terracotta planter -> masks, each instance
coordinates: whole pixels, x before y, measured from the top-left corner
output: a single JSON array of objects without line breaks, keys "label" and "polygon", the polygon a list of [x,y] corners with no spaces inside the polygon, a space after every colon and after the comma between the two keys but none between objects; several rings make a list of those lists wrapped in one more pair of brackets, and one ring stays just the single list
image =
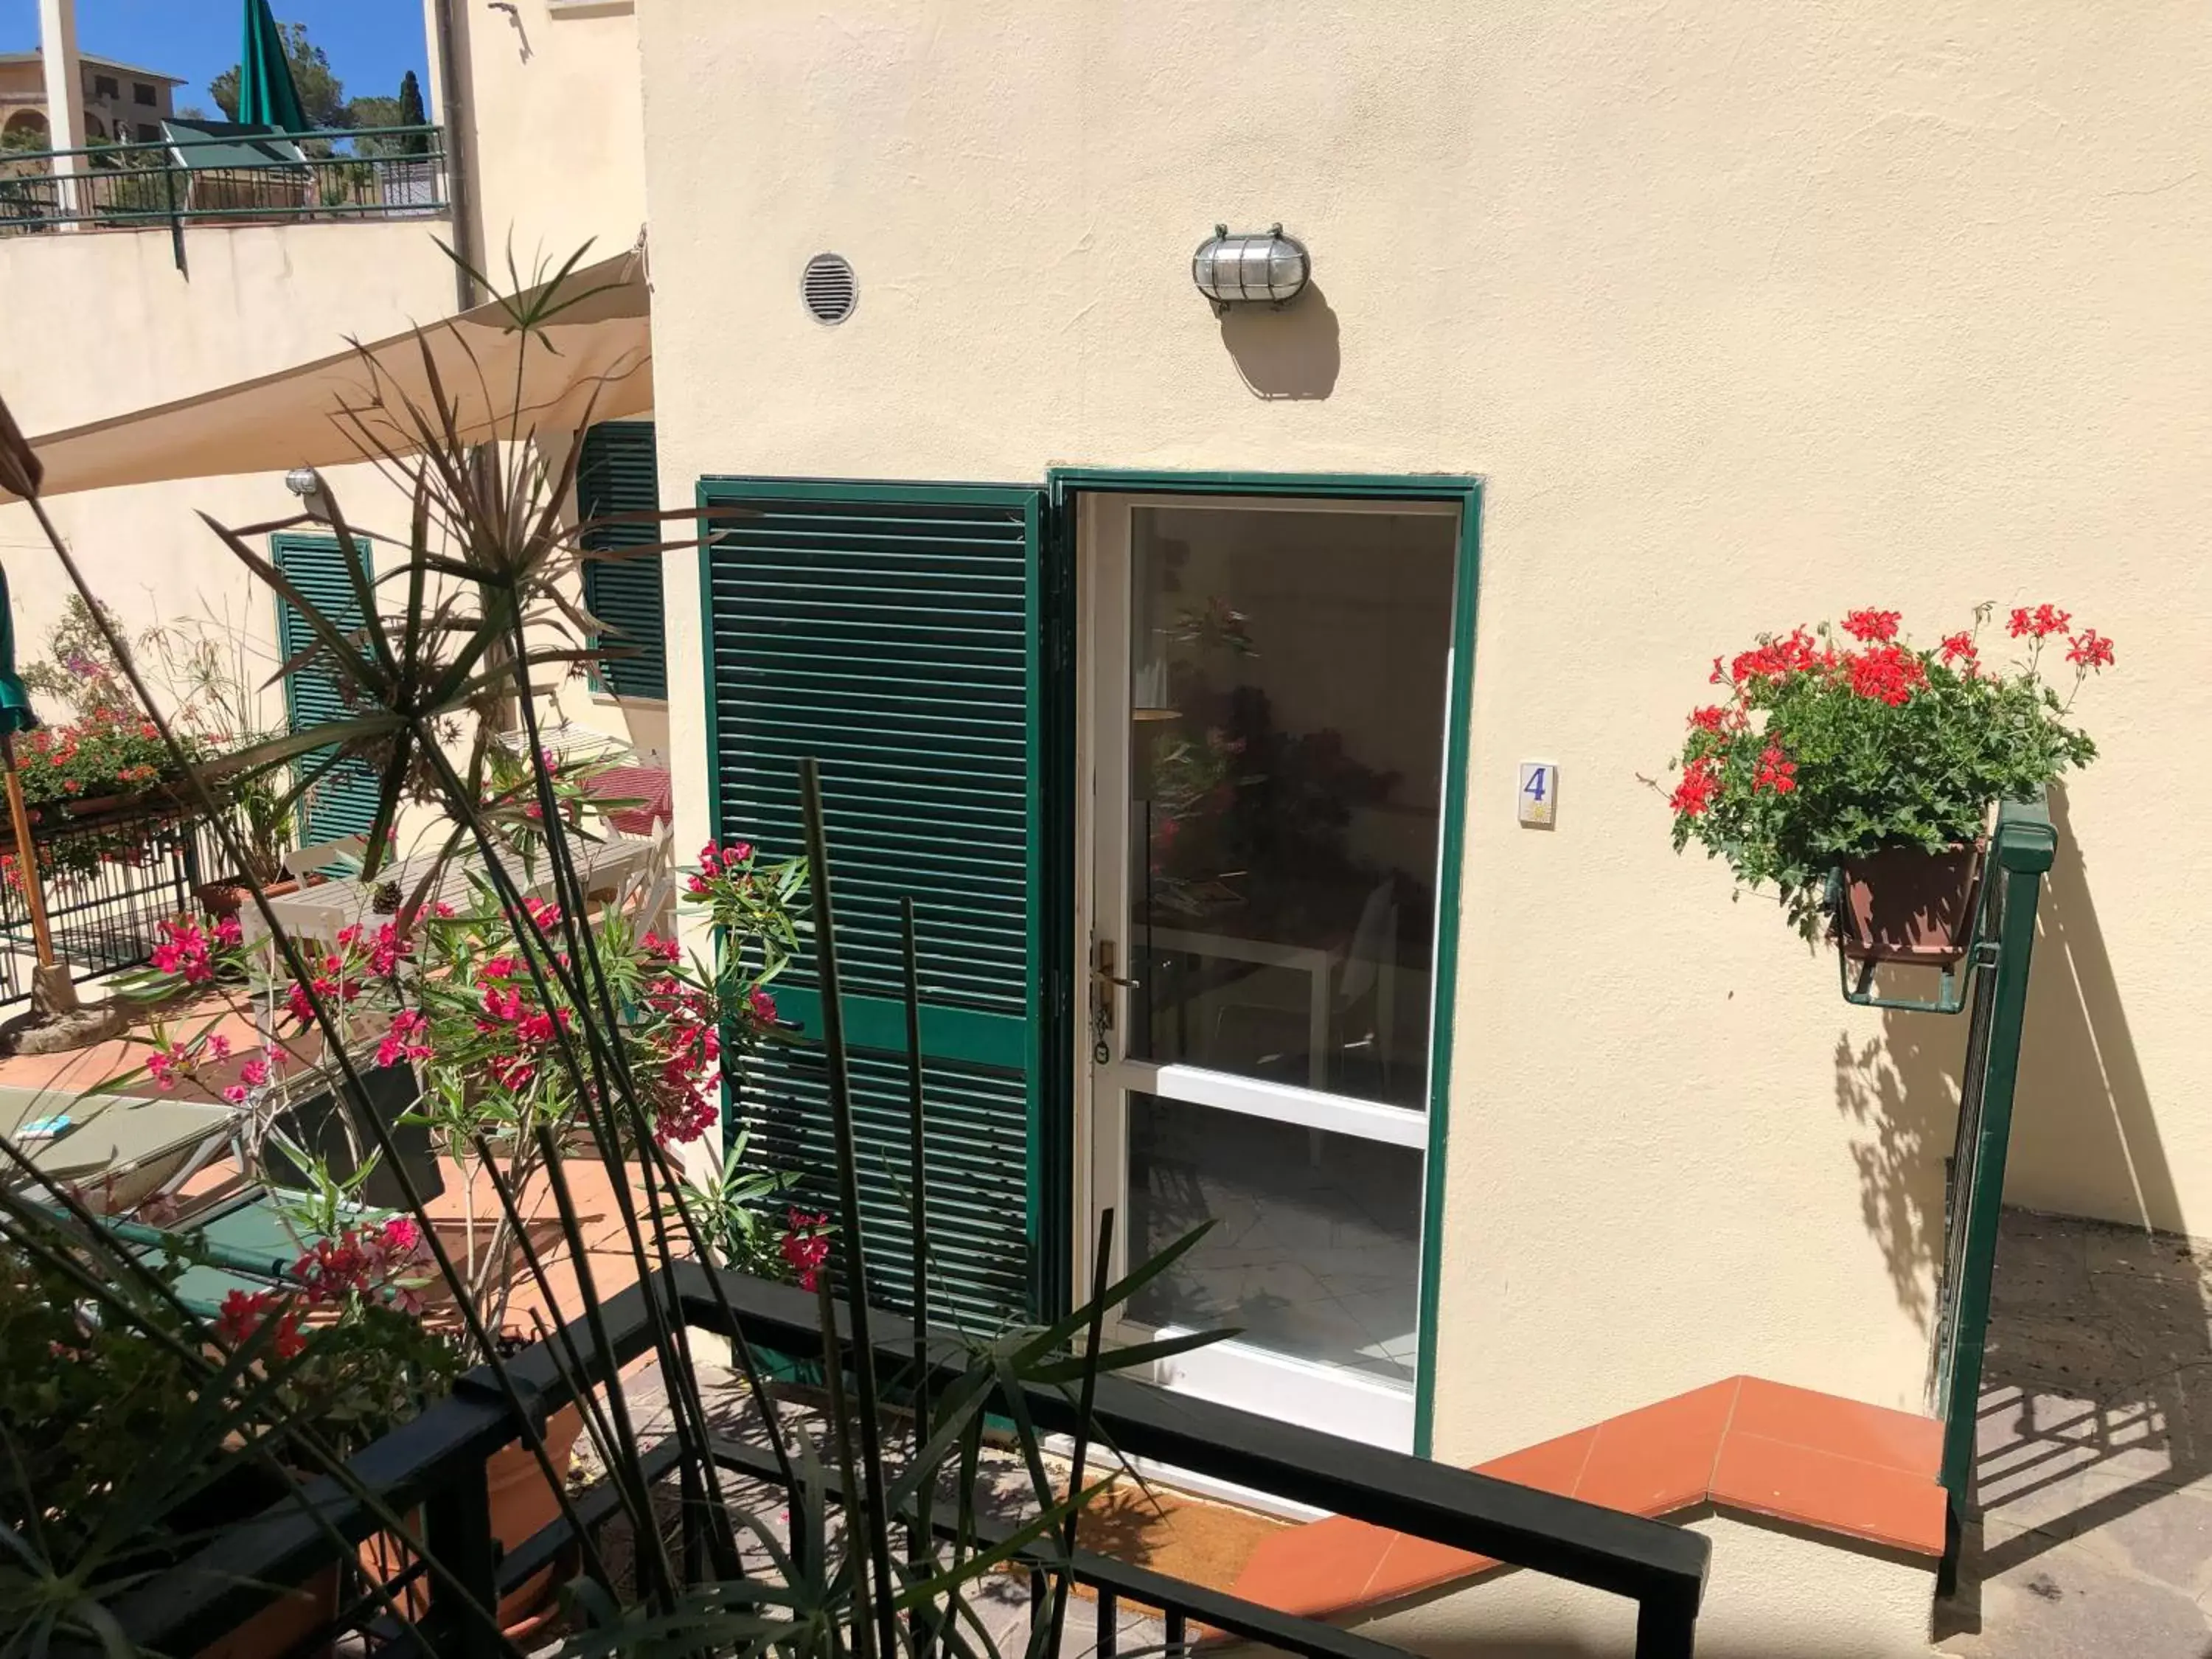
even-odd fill
[{"label": "terracotta planter", "polygon": [[[217,1642],[200,1650],[195,1659],[276,1659],[289,1654],[310,1633],[334,1620],[339,1609],[340,1580],[338,1564],[333,1563],[299,1588],[273,1601],[258,1614]],[[327,1643],[310,1650],[311,1659],[326,1659],[332,1650]]]},{"label": "terracotta planter", "polygon": [[246,902],[249,890],[241,885],[229,883],[204,883],[195,889],[195,896],[208,914],[219,917],[235,915]]},{"label": "terracotta planter", "polygon": [[[530,1449],[518,1441],[494,1455],[485,1466],[493,1535],[504,1550],[513,1551],[558,1517],[559,1504]],[[501,1623],[510,1637],[519,1638],[538,1624],[553,1586],[554,1568],[548,1567],[503,1597],[499,1610]],[[566,1474],[583,1426],[580,1408],[572,1405],[552,1414],[544,1429],[545,1449],[555,1468]],[[379,1580],[396,1576],[407,1565],[408,1553],[392,1534],[378,1534],[362,1541],[359,1553],[363,1571]],[[428,1609],[433,1589],[420,1577],[396,1598],[411,1618],[420,1618]]]},{"label": "terracotta planter", "polygon": [[1977,844],[1935,854],[1916,848],[1885,848],[1864,858],[1845,860],[1843,870],[1844,893],[1836,923],[1836,939],[1844,956],[1851,960],[1946,967],[1963,959],[1972,945],[1984,849]]},{"label": "terracotta planter", "polygon": [[115,813],[125,807],[136,805],[148,798],[143,792],[131,793],[118,793],[73,799],[64,803],[66,811],[73,818],[91,818]]}]

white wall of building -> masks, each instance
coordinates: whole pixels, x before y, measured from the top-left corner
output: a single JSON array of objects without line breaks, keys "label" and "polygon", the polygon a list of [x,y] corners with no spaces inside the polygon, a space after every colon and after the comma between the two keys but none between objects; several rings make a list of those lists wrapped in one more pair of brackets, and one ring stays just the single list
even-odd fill
[{"label": "white wall of building", "polygon": [[[1859,605],[1895,605],[1923,639],[1961,625],[1972,605],[2060,602],[2119,641],[2119,667],[2081,701],[2104,758],[2069,790],[2027,1039],[2012,1199],[2212,1232],[2212,1018],[2200,997],[2206,787],[2189,760],[2212,712],[2203,639],[2212,568],[2195,550],[2212,507],[2208,136],[2195,112],[2212,77],[2212,43],[2194,6],[1875,4],[1815,11],[1727,0],[1684,11],[1623,3],[1340,6],[1320,0],[1024,6],[1001,0],[857,0],[813,9],[654,0],[641,23],[664,498],[684,501],[702,473],[1034,481],[1056,463],[1218,470],[1476,472],[1486,483],[1443,1267],[1437,1450],[1471,1461],[1739,1370],[1917,1409],[1950,1123],[1940,1079],[1957,1073],[1965,1022],[1858,1012],[1765,902],[1732,902],[1723,868],[1671,854],[1657,776],[1716,653]],[[1188,285],[1188,255],[1218,219],[1259,229],[1279,219],[1313,248],[1315,289],[1286,313],[1217,319]],[[853,260],[862,297],[851,323],[824,330],[798,303],[800,264],[825,247]],[[702,753],[697,621],[672,616],[674,748]],[[1516,828],[1515,763],[1540,756],[1564,769],[1557,831]],[[702,769],[678,765],[684,845],[706,824]],[[695,580],[689,556],[670,560],[672,597]]]},{"label": "white wall of building", "polygon": [[[27,435],[38,435],[203,392],[343,350],[347,335],[372,340],[451,311],[451,268],[431,239],[445,228],[416,222],[191,228],[185,232],[187,272],[177,270],[167,230],[0,238],[0,388]],[[54,497],[48,507],[99,590],[132,630],[211,614],[236,618],[274,669],[275,603],[198,516],[204,512],[233,527],[276,520],[300,510],[277,472],[134,486]],[[31,658],[64,606],[69,590],[27,507],[0,505],[0,555],[9,568],[20,657]],[[349,518],[374,531],[404,531],[405,507],[370,467],[352,465],[327,471]]]}]

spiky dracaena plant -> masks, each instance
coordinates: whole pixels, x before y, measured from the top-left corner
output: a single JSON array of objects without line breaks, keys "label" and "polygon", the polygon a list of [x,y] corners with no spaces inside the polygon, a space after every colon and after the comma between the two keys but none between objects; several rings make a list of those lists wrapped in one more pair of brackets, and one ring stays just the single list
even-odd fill
[{"label": "spiky dracaena plant", "polygon": [[[869,1263],[840,1007],[830,866],[814,764],[800,764],[835,1153],[834,1273],[817,1277],[830,1411],[812,1432],[780,1407],[716,1274],[707,1276],[790,1504],[787,1533],[728,1497],[673,1281],[677,1262],[712,1259],[707,1218],[654,1134],[654,1090],[623,1034],[635,1013],[586,914],[576,841],[538,730],[544,676],[590,659],[594,623],[574,602],[579,529],[562,520],[579,448],[552,466],[522,410],[526,361],[552,348],[548,326],[585,299],[571,260],[501,301],[517,362],[502,404],[456,331],[481,404],[510,410],[486,446],[447,383],[434,330],[417,336],[426,392],[410,394],[365,350],[366,396],[336,416],[410,503],[409,533],[396,540],[356,531],[334,500],[323,516],[340,537],[386,544],[382,574],[350,571],[355,625],[321,610],[254,549],[251,538],[300,521],[214,531],[254,575],[300,611],[313,638],[278,673],[337,673],[349,707],[335,722],[228,758],[230,770],[292,771],[296,794],[348,757],[369,760],[383,781],[366,860],[373,879],[404,803],[441,811],[436,860],[470,860],[511,939],[515,983],[572,1018],[548,1022],[540,1061],[561,1076],[564,1118],[520,1128],[557,1208],[557,1237],[549,1249],[520,1224],[525,1193],[486,1146],[484,1167],[536,1294],[553,1306],[556,1267],[575,1275],[585,1313],[548,1340],[636,1547],[634,1571],[619,1579],[583,1527],[497,1338],[367,1093],[340,1000],[320,994],[307,957],[256,884],[253,900],[328,1051],[351,1130],[393,1170],[474,1351],[580,1542],[574,1652],[781,1655],[799,1659],[996,1652],[969,1595],[981,1579],[1018,1555],[1060,1574],[1053,1616],[1032,1630],[1032,1653],[1057,1644],[1090,1436],[1079,1431],[1074,1476],[1063,1493],[1048,1474],[1024,1392],[1037,1386],[1070,1390],[1085,1418],[1100,1372],[1156,1361],[1226,1332],[1103,1351],[1107,1313],[1166,1269],[1197,1236],[1161,1255],[1050,1326],[918,1346],[905,1399],[914,1430],[902,1461],[887,1448],[887,1391],[869,1335]],[[280,1408],[281,1388],[241,1387],[234,1372],[282,1380],[286,1358],[186,1324],[164,1328],[199,1390],[229,1411],[225,1439],[289,1476],[298,1504],[301,1472],[325,1474],[425,1560],[446,1610],[498,1645],[494,1614],[471,1596],[451,1539],[425,1538],[357,1479],[315,1424]],[[586,1151],[626,1176],[611,1182],[627,1273],[647,1285],[648,1349],[666,1388],[685,1530],[704,1547],[682,1551],[654,1504],[647,1450],[620,1387],[593,1393],[580,1379],[620,1370],[562,1158]],[[172,1298],[151,1316],[131,1256],[94,1218],[72,1207],[64,1251],[40,1212],[0,1199],[0,1233],[72,1261],[88,1303],[134,1328],[191,1317]],[[1030,1490],[1029,1519],[987,1543],[975,1523],[987,1410],[1010,1413]],[[918,1328],[926,1324],[929,1265],[916,941],[908,906],[909,1098]],[[0,410],[0,484],[29,498],[73,584],[94,597],[36,500],[37,465]],[[207,811],[216,799],[115,635],[107,641]],[[528,767],[521,787],[485,797],[489,745],[511,727]],[[100,1639],[116,1629],[90,1585],[61,1622]],[[525,828],[551,905],[531,897],[513,833]],[[404,896],[395,926],[413,927],[438,876],[434,868]],[[371,1608],[404,1623],[410,1609],[374,1585]],[[947,1487],[958,1496],[949,1525],[932,1516],[933,1498]],[[842,1354],[833,1298],[841,1298],[851,1347]],[[834,1486],[844,1500],[841,1523],[824,1500]]]}]

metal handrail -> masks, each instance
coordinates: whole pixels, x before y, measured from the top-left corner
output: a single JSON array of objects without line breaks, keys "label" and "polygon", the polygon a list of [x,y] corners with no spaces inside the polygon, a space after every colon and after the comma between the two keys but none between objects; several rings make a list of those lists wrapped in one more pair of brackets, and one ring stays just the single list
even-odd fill
[{"label": "metal handrail", "polygon": [[[448,204],[447,154],[443,130],[434,125],[279,133],[169,137],[74,149],[0,153],[0,234],[33,233],[72,224],[130,229],[196,222],[417,216],[443,211]],[[418,141],[419,149],[395,148]]]},{"label": "metal handrail", "polygon": [[[1692,1655],[1711,1542],[1698,1533],[1107,1376],[1097,1380],[1092,1431],[1126,1455],[1146,1458],[1628,1598],[1638,1603],[1638,1659],[1684,1659]],[[131,1640],[159,1650],[194,1651],[251,1619],[283,1585],[301,1583],[331,1559],[331,1545],[310,1509],[349,1540],[375,1531],[375,1520],[331,1479],[319,1479],[258,1517],[230,1529],[181,1566],[140,1588],[113,1610]],[[420,1503],[434,1534],[443,1512],[460,1526],[482,1508],[484,1462],[522,1432],[488,1373],[471,1374],[448,1399],[356,1455],[351,1474],[400,1513]],[[805,1361],[823,1351],[815,1297],[793,1288],[684,1262],[608,1300],[603,1312],[616,1369],[650,1346],[649,1285],[689,1328],[727,1336],[739,1329],[758,1347]],[[1075,1569],[1109,1609],[1117,1597],[1160,1607],[1177,1626],[1194,1620],[1319,1659],[1397,1659],[1402,1650],[1102,1557],[1085,1555]],[[507,1374],[535,1416],[557,1410],[572,1398],[553,1352],[543,1343],[508,1362]],[[905,1364],[915,1350],[909,1325],[878,1310],[871,1313],[871,1338],[886,1364]],[[1077,1408],[1062,1393],[1042,1387],[1026,1392],[1029,1412],[1048,1431],[1073,1429]],[[572,1332],[591,1382],[607,1381],[611,1360],[580,1321]],[[562,1541],[547,1534],[514,1552],[507,1566],[517,1571]],[[717,1461],[758,1475],[747,1449],[733,1443],[717,1448]],[[487,1558],[477,1601],[489,1606],[499,1571]]]}]

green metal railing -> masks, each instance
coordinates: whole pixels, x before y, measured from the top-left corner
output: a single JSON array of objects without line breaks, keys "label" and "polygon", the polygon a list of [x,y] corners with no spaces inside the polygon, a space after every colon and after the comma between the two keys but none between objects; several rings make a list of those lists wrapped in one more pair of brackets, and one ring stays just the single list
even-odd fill
[{"label": "green metal railing", "polygon": [[2041,887],[2053,860],[2057,840],[2045,802],[2008,802],[2000,808],[1985,869],[1972,983],[1970,1018],[1954,1150],[1947,1169],[1944,1261],[1939,1286],[1931,1384],[1932,1405],[1944,1428],[1940,1480],[1949,1498],[1942,1589],[1948,1590],[1955,1574],[1958,1542],[1971,1497],[1984,1351],[2014,1092]]},{"label": "green metal railing", "polygon": [[0,153],[0,235],[45,233],[71,225],[110,228],[179,228],[188,223],[404,217],[439,214],[447,206],[447,167],[442,130],[433,125],[330,131],[296,135],[173,136],[157,142],[119,143],[70,150]]}]

